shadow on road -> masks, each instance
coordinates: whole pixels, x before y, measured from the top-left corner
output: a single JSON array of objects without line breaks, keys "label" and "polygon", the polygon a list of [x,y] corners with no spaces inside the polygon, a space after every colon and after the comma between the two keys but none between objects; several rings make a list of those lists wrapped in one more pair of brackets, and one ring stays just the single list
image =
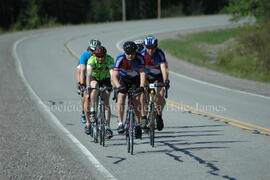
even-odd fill
[{"label": "shadow on road", "polygon": [[[194,160],[200,165],[205,166],[208,170],[206,173],[216,176],[221,177],[225,179],[236,180],[236,178],[231,177],[228,175],[223,175],[219,174],[220,168],[214,163],[219,161],[218,160],[212,161],[208,161],[197,155],[194,152],[205,150],[224,149],[231,148],[228,146],[224,146],[225,144],[228,145],[234,143],[239,143],[244,141],[217,140],[217,137],[223,136],[222,135],[223,130],[217,128],[221,127],[227,125],[205,125],[201,126],[190,126],[170,127],[166,127],[162,132],[156,131],[155,146],[154,148],[150,147],[148,134],[144,134],[141,140],[135,139],[135,147],[136,155],[142,155],[156,153],[166,154],[165,155],[180,163],[184,163],[183,157],[185,156]],[[109,146],[126,146],[125,139],[124,135],[116,135],[115,138],[110,140]],[[149,144],[149,148],[144,151],[136,151],[136,146],[146,145]],[[126,160],[126,158],[118,157],[106,156],[109,158],[114,158],[119,159],[113,163],[117,164]],[[202,138],[207,138],[207,140],[199,141]],[[206,130],[203,128],[209,128]]]}]

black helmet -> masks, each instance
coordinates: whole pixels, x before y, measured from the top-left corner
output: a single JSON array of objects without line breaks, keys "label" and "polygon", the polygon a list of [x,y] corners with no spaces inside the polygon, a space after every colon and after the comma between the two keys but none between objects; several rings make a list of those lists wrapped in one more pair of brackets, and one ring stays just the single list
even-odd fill
[{"label": "black helmet", "polygon": [[125,53],[130,54],[135,54],[137,50],[137,45],[132,41],[126,41],[123,45],[123,51],[124,49]]}]

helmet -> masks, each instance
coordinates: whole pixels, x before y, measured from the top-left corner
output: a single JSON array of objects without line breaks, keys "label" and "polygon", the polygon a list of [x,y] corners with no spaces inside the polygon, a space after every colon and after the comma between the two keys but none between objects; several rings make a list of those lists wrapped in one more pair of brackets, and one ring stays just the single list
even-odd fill
[{"label": "helmet", "polygon": [[96,47],[96,48],[94,52],[95,56],[104,56],[105,55],[107,51],[105,47],[103,46],[100,46]]},{"label": "helmet", "polygon": [[94,51],[95,50],[97,46],[101,46],[101,42],[99,40],[95,39],[91,39],[88,44],[89,44],[90,50]]},{"label": "helmet", "polygon": [[144,41],[140,39],[136,40],[134,42],[137,46],[137,51],[141,51],[144,47]]},{"label": "helmet", "polygon": [[123,44],[123,48],[125,52],[125,53],[130,54],[135,54],[137,51],[137,45],[132,41],[127,41]]},{"label": "helmet", "polygon": [[144,45],[147,47],[156,47],[158,42],[157,38],[155,36],[149,35],[147,36],[146,37],[144,41]]}]

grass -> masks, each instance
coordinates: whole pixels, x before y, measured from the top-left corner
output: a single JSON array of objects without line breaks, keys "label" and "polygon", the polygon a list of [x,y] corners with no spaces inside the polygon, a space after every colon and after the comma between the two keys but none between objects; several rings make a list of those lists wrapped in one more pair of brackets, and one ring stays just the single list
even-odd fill
[{"label": "grass", "polygon": [[185,59],[195,64],[204,64],[205,62],[210,60],[210,58],[204,54],[206,53],[201,49],[195,46],[194,46],[190,43],[185,42],[176,40],[165,40],[161,42],[161,47],[165,48],[165,50],[177,57],[183,59]]},{"label": "grass", "polygon": [[187,39],[192,42],[199,42],[211,44],[220,44],[234,37],[237,37],[241,32],[241,28],[236,28],[232,29],[226,29],[213,31],[209,31],[197,33],[189,35],[187,35]]},{"label": "grass", "polygon": [[[268,51],[266,47],[270,47],[270,40],[267,39],[269,32],[264,30],[269,28],[268,26],[263,30],[251,28],[244,28],[240,28],[226,29],[214,31],[209,31],[186,35],[178,35],[178,38],[160,41],[160,47],[172,55],[178,58],[192,63],[198,65],[236,77],[263,82],[270,82],[270,69],[263,65],[268,62],[262,59],[270,60]],[[260,39],[257,37],[265,37]],[[231,39],[234,39],[231,44]],[[248,43],[250,47],[247,47]]]}]

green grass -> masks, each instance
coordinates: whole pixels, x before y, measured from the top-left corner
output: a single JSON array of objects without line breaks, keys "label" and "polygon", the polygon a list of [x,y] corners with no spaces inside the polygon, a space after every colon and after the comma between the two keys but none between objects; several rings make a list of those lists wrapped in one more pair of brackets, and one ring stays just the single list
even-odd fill
[{"label": "green grass", "polygon": [[[161,48],[172,55],[180,59],[217,71],[236,77],[246,79],[264,82],[270,82],[270,69],[263,64],[270,58],[267,47],[270,47],[270,38],[268,30],[270,28],[266,28],[262,30],[258,29],[254,32],[254,28],[234,28],[232,29],[227,29],[203,32],[184,36],[182,35],[177,35],[182,38],[164,40],[159,43]],[[237,39],[228,45],[227,41],[233,38]],[[215,52],[216,56],[210,57],[209,52]],[[247,35],[251,36],[246,41]],[[246,40],[245,41],[241,40],[241,38]],[[247,43],[250,46],[247,48]]]},{"label": "green grass", "polygon": [[160,47],[171,54],[181,59],[185,59],[193,63],[198,64],[202,64],[210,60],[210,58],[206,56],[204,51],[201,49],[189,43],[181,41],[175,40],[163,40],[165,41],[161,41]]},{"label": "green grass", "polygon": [[219,44],[224,42],[230,39],[238,36],[241,33],[241,29],[243,28],[236,28],[232,29],[225,29],[213,31],[209,31],[197,33],[189,35],[186,36],[187,39],[192,42],[199,42],[211,44]]}]

